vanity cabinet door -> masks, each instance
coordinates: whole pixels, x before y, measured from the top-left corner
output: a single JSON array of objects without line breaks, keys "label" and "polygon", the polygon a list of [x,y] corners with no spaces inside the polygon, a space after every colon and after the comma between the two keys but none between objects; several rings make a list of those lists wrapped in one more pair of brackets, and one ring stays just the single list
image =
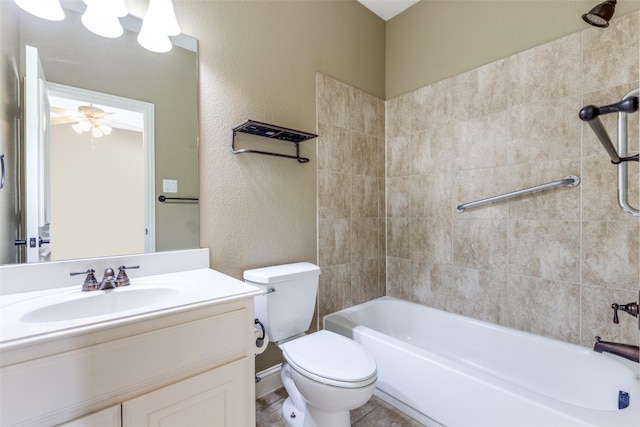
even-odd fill
[{"label": "vanity cabinet door", "polygon": [[250,372],[251,365],[246,357],[217,368],[122,403],[123,417],[123,427],[186,427],[209,427],[248,426],[251,418],[247,412],[249,397],[247,386],[250,382],[247,377]]},{"label": "vanity cabinet door", "polygon": [[66,423],[61,424],[57,427],[121,427],[121,405],[117,405],[100,411]]}]

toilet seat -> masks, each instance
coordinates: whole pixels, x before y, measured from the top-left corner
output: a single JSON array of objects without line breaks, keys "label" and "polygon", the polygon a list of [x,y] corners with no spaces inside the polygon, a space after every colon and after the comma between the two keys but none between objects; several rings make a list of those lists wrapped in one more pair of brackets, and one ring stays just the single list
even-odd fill
[{"label": "toilet seat", "polygon": [[345,388],[357,388],[367,386],[376,380],[376,363],[372,356],[358,343],[341,335],[326,330],[322,330],[282,344],[283,355],[292,368],[306,377],[325,384]]}]

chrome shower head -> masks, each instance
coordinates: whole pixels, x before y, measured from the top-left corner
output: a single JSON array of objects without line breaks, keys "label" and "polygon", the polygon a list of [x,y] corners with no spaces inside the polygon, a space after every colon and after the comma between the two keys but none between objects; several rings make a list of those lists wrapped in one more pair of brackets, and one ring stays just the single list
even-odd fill
[{"label": "chrome shower head", "polygon": [[599,4],[593,8],[587,13],[582,15],[583,20],[591,25],[598,27],[605,28],[609,26],[609,21],[613,16],[615,10],[616,0],[608,0]]}]

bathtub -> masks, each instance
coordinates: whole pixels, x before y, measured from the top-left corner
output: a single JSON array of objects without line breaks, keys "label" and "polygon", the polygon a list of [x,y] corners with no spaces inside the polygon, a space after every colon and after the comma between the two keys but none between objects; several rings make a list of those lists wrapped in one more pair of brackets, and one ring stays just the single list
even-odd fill
[{"label": "bathtub", "polygon": [[[618,357],[597,353],[587,348],[484,322],[390,297],[383,297],[327,316],[324,320],[324,328],[351,338],[360,343],[372,353],[378,365],[378,377],[375,394],[427,426],[469,427],[474,426],[509,427],[640,426],[640,365]],[[620,392],[628,393],[629,406],[619,410]]]}]

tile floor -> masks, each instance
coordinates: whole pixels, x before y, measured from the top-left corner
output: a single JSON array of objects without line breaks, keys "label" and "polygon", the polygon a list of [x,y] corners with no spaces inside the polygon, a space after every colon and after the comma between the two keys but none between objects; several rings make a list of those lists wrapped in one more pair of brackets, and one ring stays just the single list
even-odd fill
[{"label": "tile floor", "polygon": [[[372,399],[365,405],[351,412],[351,425],[355,427],[421,427],[421,424],[376,397],[372,397]],[[282,405],[287,396],[286,391],[282,388],[256,400],[256,427],[286,427],[282,417]]]}]

